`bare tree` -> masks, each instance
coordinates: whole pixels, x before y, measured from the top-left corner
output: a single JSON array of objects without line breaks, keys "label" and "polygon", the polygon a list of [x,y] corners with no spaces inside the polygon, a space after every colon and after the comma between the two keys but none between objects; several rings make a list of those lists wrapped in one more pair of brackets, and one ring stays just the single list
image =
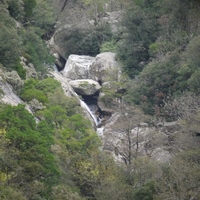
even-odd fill
[{"label": "bare tree", "polygon": [[112,130],[114,133],[115,138],[114,143],[115,150],[116,154],[120,155],[126,164],[129,165],[131,164],[133,159],[137,159],[139,157],[138,156],[142,155],[144,151],[145,135],[146,128],[141,127],[142,123],[143,122],[145,121],[149,118],[143,114],[139,109],[135,108],[128,107],[124,107],[121,111],[120,117],[118,119],[112,126]]}]

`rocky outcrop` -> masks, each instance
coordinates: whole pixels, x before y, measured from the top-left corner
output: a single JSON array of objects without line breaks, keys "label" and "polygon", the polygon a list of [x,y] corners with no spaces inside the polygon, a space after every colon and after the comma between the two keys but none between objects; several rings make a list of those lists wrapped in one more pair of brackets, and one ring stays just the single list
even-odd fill
[{"label": "rocky outcrop", "polygon": [[123,11],[119,10],[121,11],[107,12],[106,11],[106,16],[103,17],[103,21],[109,24],[110,24],[112,32],[114,32],[114,33],[118,31],[120,31],[118,30],[122,27],[120,25],[119,27],[119,22],[121,21],[123,13]]},{"label": "rocky outcrop", "polygon": [[116,61],[115,56],[116,56],[115,53],[107,52],[103,52],[105,53],[98,54],[95,59],[93,63],[91,65],[89,69],[89,78],[90,78],[97,81],[102,83],[109,80],[111,77],[118,80],[119,73],[118,64]]},{"label": "rocky outcrop", "polygon": [[36,78],[37,80],[38,76],[37,73],[33,64],[32,63],[28,63],[28,60],[26,58],[22,57],[19,58],[21,59],[20,63],[26,71],[26,79],[32,78]]},{"label": "rocky outcrop", "polygon": [[99,83],[93,80],[89,79],[80,79],[82,80],[78,80],[70,81],[69,83],[77,94],[85,96],[83,95],[93,95],[99,91],[101,87]]},{"label": "rocky outcrop", "polygon": [[[26,104],[15,94],[12,86],[5,81],[2,77],[1,75],[0,78],[0,101],[6,104],[8,104],[13,106],[17,106],[19,104],[25,104],[25,107],[32,115],[32,112],[29,105]],[[0,69],[0,73],[2,72]]]},{"label": "rocky outcrop", "polygon": [[[168,138],[167,135],[162,132],[156,131],[155,127],[151,127],[146,123],[140,123],[140,125],[132,128],[131,131],[131,135],[128,136],[131,141],[132,145],[138,144],[137,150],[139,156],[147,156],[151,158],[164,163],[169,161],[172,156],[169,151],[166,150],[166,146]],[[121,125],[118,127],[120,121],[119,121],[121,114],[120,112],[115,112],[107,121],[104,127],[99,128],[97,133],[101,139],[102,143],[102,147],[105,152],[111,153],[116,161],[124,163],[124,156],[128,151],[128,143],[126,131],[126,126]],[[132,149],[132,153],[134,153],[136,146]],[[124,124],[126,124],[125,120]]]},{"label": "rocky outcrop", "polygon": [[11,86],[12,84],[12,86],[16,92],[22,88],[24,84],[24,81],[22,80],[21,79],[16,71],[13,71],[9,72],[5,72],[3,73],[3,77]]},{"label": "rocky outcrop", "polygon": [[15,106],[19,105],[17,104],[22,104],[23,102],[13,91],[13,89],[11,85],[4,81],[3,81],[2,77],[0,77],[0,81],[1,99],[2,102],[8,104]]},{"label": "rocky outcrop", "polygon": [[70,55],[65,66],[65,67],[61,73],[67,78],[72,79],[70,80],[83,79],[87,79],[88,77],[88,75],[89,69],[92,63],[94,62],[95,58],[90,56]]},{"label": "rocky outcrop", "polygon": [[117,80],[118,80],[119,76],[119,71],[118,66],[119,66],[115,58],[115,53],[107,52],[99,54],[96,57],[75,55],[70,55],[68,59],[64,69],[61,72],[65,77],[72,80],[83,79],[92,79],[101,83],[105,82],[111,78]]}]

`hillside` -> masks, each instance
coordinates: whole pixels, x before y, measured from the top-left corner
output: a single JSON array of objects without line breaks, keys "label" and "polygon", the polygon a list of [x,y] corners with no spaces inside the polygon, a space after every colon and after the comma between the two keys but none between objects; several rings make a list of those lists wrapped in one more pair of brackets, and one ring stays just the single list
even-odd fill
[{"label": "hillside", "polygon": [[200,137],[199,93],[200,87],[199,69],[200,65],[200,2],[196,0],[99,0],[0,0],[0,200],[148,200],[200,200],[200,151],[199,147]]}]

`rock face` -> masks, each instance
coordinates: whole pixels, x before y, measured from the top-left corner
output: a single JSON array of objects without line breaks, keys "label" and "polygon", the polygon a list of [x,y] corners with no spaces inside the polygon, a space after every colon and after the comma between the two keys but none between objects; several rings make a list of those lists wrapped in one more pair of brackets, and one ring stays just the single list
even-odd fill
[{"label": "rock face", "polygon": [[22,57],[19,58],[21,59],[20,63],[26,71],[26,79],[32,78],[36,78],[37,80],[38,76],[33,64],[32,63],[28,63],[28,60],[22,56]]},{"label": "rock face", "polygon": [[[93,63],[91,65],[89,71],[89,78],[90,78],[97,81],[101,82],[105,82],[109,74],[109,76],[110,76],[112,72],[112,76],[117,76],[114,78],[118,78],[118,63],[116,62],[115,55],[116,57],[115,53],[107,52],[103,52],[105,53],[98,54],[95,59]],[[116,74],[115,72],[116,70]]]},{"label": "rock face", "polygon": [[118,65],[118,64],[115,59],[115,53],[107,52],[99,54],[95,57],[87,56],[74,55],[70,55],[65,66],[65,67],[61,73],[67,78],[72,80],[83,79],[92,79],[99,82],[105,82],[111,75],[114,79],[118,79],[119,74]]},{"label": "rock face", "polygon": [[70,55],[65,66],[65,67],[61,73],[67,78],[72,79],[70,80],[82,79],[86,79],[88,78],[88,74],[89,68],[93,62],[94,62],[95,58],[90,56]]},{"label": "rock face", "polygon": [[101,87],[99,83],[93,80],[89,79],[83,79],[79,80],[74,80],[69,82],[69,83],[73,88],[76,93],[80,95],[93,95],[97,92],[98,92]]},{"label": "rock face", "polygon": [[0,75],[0,83],[1,97],[1,101],[7,104],[13,105],[14,106],[18,106],[16,105],[24,103],[13,91],[13,90],[12,86],[7,83],[8,82],[3,81],[2,77]]},{"label": "rock face", "polygon": [[121,20],[123,15],[123,11],[119,10],[121,11],[107,12],[106,11],[107,16],[104,17],[103,20],[104,21],[108,23],[109,24],[110,24],[112,32],[116,33],[121,27],[120,25],[119,27],[119,23]]}]

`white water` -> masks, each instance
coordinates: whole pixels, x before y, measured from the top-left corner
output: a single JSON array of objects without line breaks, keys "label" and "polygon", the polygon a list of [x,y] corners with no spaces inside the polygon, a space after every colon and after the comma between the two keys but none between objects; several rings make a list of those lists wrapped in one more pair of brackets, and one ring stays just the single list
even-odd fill
[{"label": "white water", "polygon": [[97,118],[98,117],[94,114],[92,112],[88,106],[84,101],[80,100],[81,107],[85,109],[89,114],[92,118],[96,126],[98,126],[100,122]]},{"label": "white water", "polygon": [[60,82],[63,89],[66,95],[69,96],[70,94],[78,99],[82,108],[85,110],[89,117],[90,117],[91,121],[93,121],[94,125],[94,126],[98,127],[98,126],[100,123],[101,122],[97,117],[90,109],[86,103],[80,99],[80,98],[70,85],[68,82],[68,78],[67,80],[63,75],[58,72],[54,71],[51,72],[51,73],[54,77],[54,78]]},{"label": "white water", "polygon": [[96,130],[98,136],[101,137],[103,137],[104,129],[104,127],[97,128],[97,132]]}]

